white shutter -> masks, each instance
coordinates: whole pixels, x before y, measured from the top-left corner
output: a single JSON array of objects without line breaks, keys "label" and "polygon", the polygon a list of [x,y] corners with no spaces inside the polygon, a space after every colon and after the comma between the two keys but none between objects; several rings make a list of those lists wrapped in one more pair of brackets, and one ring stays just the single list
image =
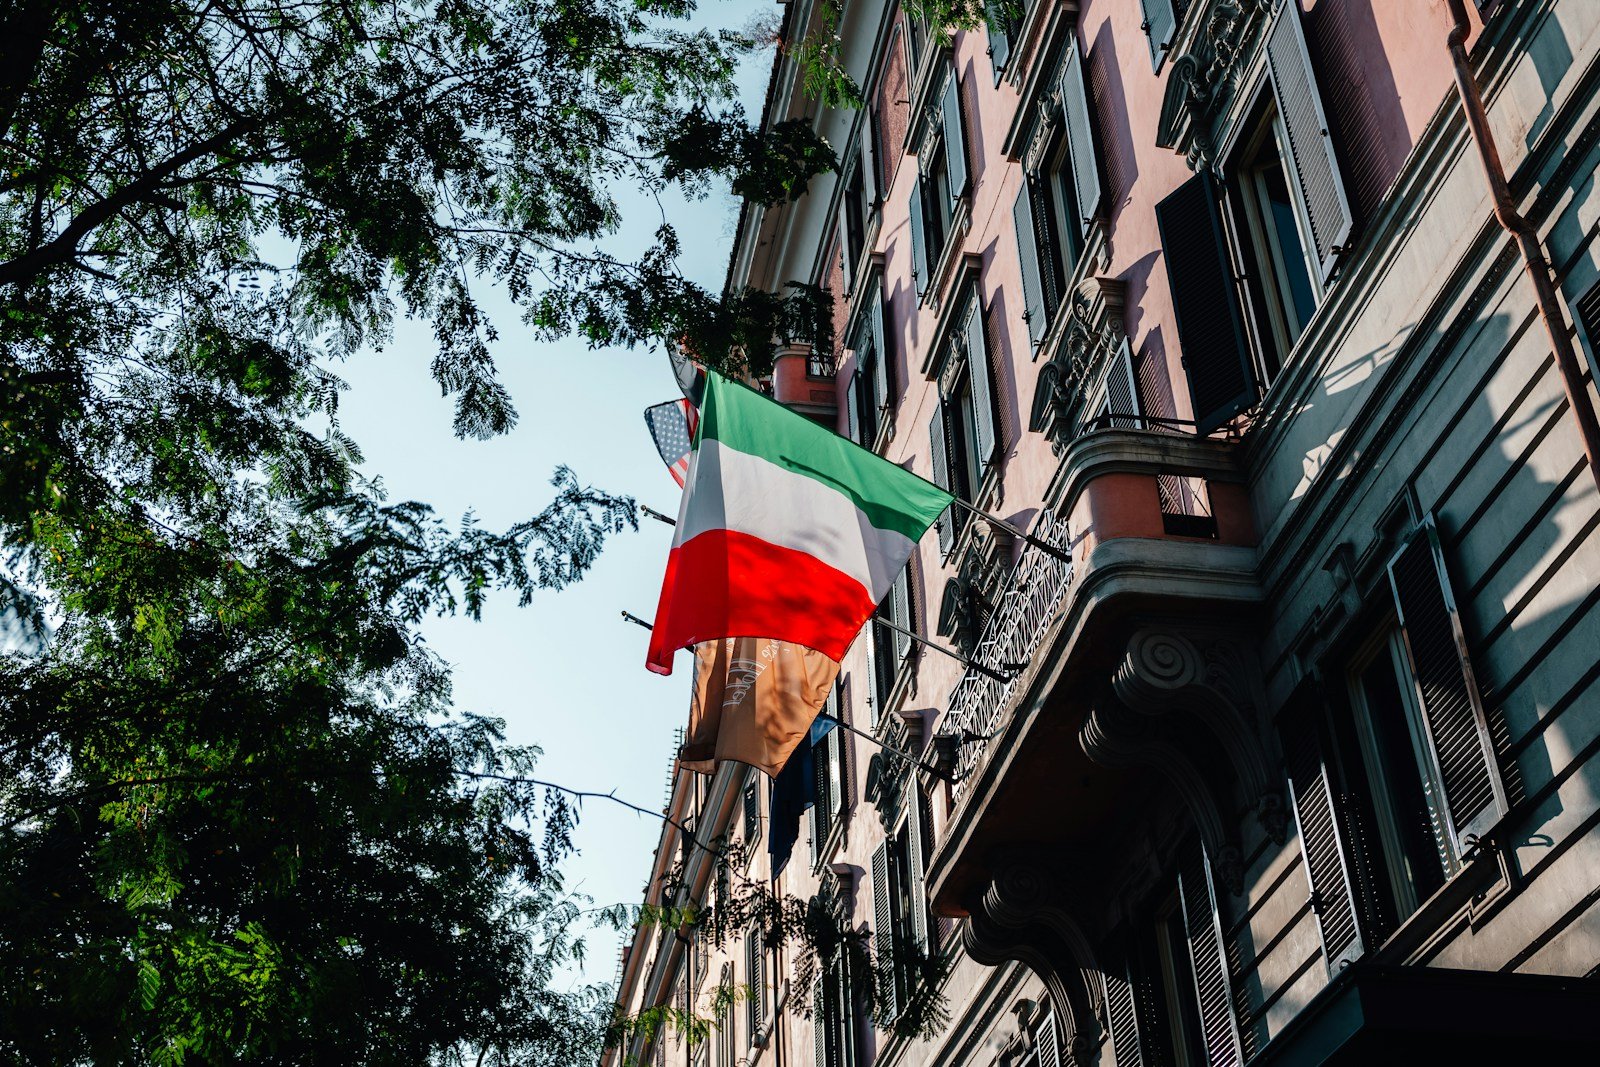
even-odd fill
[{"label": "white shutter", "polygon": [[[1138,388],[1129,341],[1124,337],[1117,355],[1108,363],[1106,385],[1106,411],[1113,416],[1141,416],[1142,412],[1138,398]],[[1115,426],[1127,428],[1140,428],[1139,418],[1115,418],[1109,421]]]},{"label": "white shutter", "polygon": [[877,980],[880,986],[885,1014],[893,1019],[898,1013],[893,972],[894,954],[893,910],[890,898],[888,843],[883,841],[873,852],[871,862],[874,910],[874,943],[878,969]]},{"label": "white shutter", "polygon": [[920,788],[912,781],[906,784],[908,802],[905,806],[907,810],[909,873],[907,895],[910,901],[912,935],[917,952],[925,956],[930,952],[927,897],[923,859],[923,828],[921,816]]},{"label": "white shutter", "polygon": [[929,260],[924,223],[923,193],[925,186],[924,179],[919,173],[911,189],[909,204],[909,226],[912,248],[912,261],[914,286],[917,297],[921,297],[929,282]]},{"label": "white shutter", "polygon": [[[1034,1035],[1038,1051],[1038,1067],[1061,1067],[1061,1056],[1054,1012],[1053,1011],[1046,1014]],[[1118,1067],[1125,1067],[1119,1060]]]},{"label": "white shutter", "polygon": [[[885,343],[884,308],[881,290],[870,311],[873,353],[873,396],[874,408],[877,413],[873,420],[873,425],[881,427],[888,419],[888,406],[892,381],[890,363],[890,355]],[[869,449],[876,442],[863,442]]]},{"label": "white shutter", "polygon": [[851,377],[846,387],[845,400],[847,436],[850,440],[860,443],[860,428],[858,422],[858,383],[861,378],[859,368]]},{"label": "white shutter", "polygon": [[855,260],[851,253],[847,221],[848,171],[841,181],[841,187],[846,191],[840,199],[836,222],[836,235],[842,266],[842,283],[847,297],[854,289]]},{"label": "white shutter", "polygon": [[870,727],[876,729],[881,713],[880,702],[877,695],[878,659],[879,653],[879,626],[869,619],[868,623],[863,627],[862,634],[865,639],[867,692],[866,699],[870,708]]},{"label": "white shutter", "polygon": [[1349,238],[1354,222],[1335,156],[1329,126],[1315,81],[1301,25],[1299,2],[1282,1],[1267,36],[1267,59],[1275,94],[1289,145],[1287,165],[1300,190],[1321,279],[1325,282],[1332,272],[1343,244]]}]

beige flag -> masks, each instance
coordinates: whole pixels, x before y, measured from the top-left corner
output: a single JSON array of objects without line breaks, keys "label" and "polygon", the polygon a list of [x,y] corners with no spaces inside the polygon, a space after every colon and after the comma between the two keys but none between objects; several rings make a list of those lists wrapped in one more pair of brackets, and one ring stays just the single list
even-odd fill
[{"label": "beige flag", "polygon": [[728,638],[695,645],[696,680],[687,735],[678,759],[689,769],[710,774],[719,760],[734,760],[757,768],[775,777],[804,738],[827,698],[839,671],[839,663],[812,649],[787,642],[761,638]]}]

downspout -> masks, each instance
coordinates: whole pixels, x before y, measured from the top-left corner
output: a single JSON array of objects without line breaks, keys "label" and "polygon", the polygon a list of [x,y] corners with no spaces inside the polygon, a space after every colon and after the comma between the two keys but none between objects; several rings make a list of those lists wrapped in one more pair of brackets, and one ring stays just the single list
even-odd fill
[{"label": "downspout", "polygon": [[1515,237],[1525,269],[1535,289],[1539,313],[1552,346],[1562,385],[1579,431],[1592,478],[1600,489],[1600,424],[1585,384],[1562,306],[1552,281],[1552,274],[1534,225],[1516,211],[1485,110],[1482,97],[1471,69],[1465,46],[1470,27],[1463,0],[1447,0],[1453,24],[1447,39],[1458,93],[1466,116],[1471,137],[1478,150],[1493,199],[1495,218],[1503,229]]}]

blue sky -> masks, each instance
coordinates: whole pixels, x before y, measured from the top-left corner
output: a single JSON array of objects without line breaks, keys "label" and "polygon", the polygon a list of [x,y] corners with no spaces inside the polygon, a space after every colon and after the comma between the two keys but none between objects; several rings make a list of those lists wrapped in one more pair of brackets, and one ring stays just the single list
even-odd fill
[{"label": "blue sky", "polygon": [[[664,350],[592,350],[578,340],[543,345],[530,338],[504,295],[480,286],[478,293],[501,330],[494,354],[521,417],[513,432],[488,442],[457,440],[450,431],[452,408],[428,375],[434,347],[426,323],[399,322],[393,344],[347,363],[340,370],[353,386],[341,401],[340,421],[366,453],[365,472],[382,477],[392,500],[421,499],[451,521],[472,509],[488,528],[500,528],[539,511],[550,497],[549,478],[556,465],[568,464],[582,481],[675,515],[679,493],[653,449],[640,413],[647,405],[678,396]],[[648,673],[644,666],[647,632],[620,620],[621,609],[652,617],[671,530],[647,518],[639,531],[613,539],[586,580],[562,592],[542,594],[521,610],[511,595],[494,599],[481,622],[430,619],[422,630],[431,647],[453,665],[457,707],[506,719],[510,742],[543,746],[541,775],[574,787],[616,794],[653,811],[663,804],[675,730],[686,719],[689,679],[686,659],[670,679]],[[586,802],[577,836],[581,852],[567,864],[569,882],[600,904],[639,901],[661,824],[603,801]],[[738,203],[723,190],[699,202],[666,203],[667,215],[684,239],[683,271],[701,284],[720,288],[727,266]],[[653,201],[619,191],[626,217],[617,247],[642,246],[661,218]],[[770,0],[726,0],[704,5],[697,19],[714,27],[743,28],[755,12],[776,7]],[[771,49],[750,56],[740,74],[741,94],[752,116],[758,115],[772,59]],[[585,977],[605,981],[613,977],[620,936],[595,930]]]}]

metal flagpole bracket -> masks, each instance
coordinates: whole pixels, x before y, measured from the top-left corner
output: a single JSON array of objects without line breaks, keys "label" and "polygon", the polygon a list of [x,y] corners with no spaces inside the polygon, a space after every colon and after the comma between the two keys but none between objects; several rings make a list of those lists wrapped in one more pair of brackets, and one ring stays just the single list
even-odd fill
[{"label": "metal flagpole bracket", "polygon": [[874,615],[872,621],[885,628],[910,640],[962,663],[966,667],[1003,684],[1012,680],[1017,672],[1012,670],[1004,674],[1012,664],[998,670],[988,667],[951,649],[935,644],[923,637],[887,619]]},{"label": "metal flagpole bracket", "polygon": [[952,503],[975,516],[1019,538],[1028,544],[1066,563],[1072,563],[1072,557],[1069,551],[1026,532],[1010,522],[982,511],[956,496]]},{"label": "metal flagpole bracket", "polygon": [[646,505],[638,505],[641,512],[648,517],[653,518],[670,526],[676,526],[676,522],[673,518]]},{"label": "metal flagpole bracket", "polygon": [[639,626],[647,630],[653,630],[653,625],[645,620],[625,610],[621,610],[621,619]]}]

